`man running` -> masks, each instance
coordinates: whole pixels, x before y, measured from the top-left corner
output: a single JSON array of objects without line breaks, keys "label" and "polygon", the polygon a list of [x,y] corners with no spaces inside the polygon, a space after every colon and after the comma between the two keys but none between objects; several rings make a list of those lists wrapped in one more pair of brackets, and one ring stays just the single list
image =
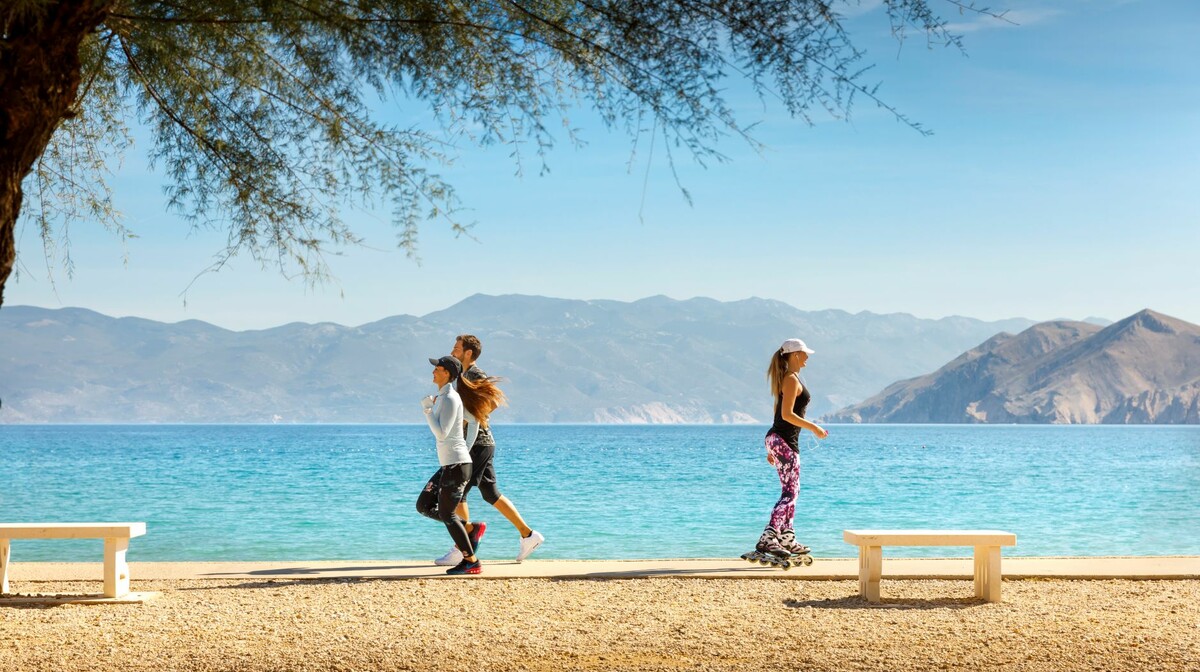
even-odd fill
[{"label": "man running", "polygon": [[[476,439],[470,449],[470,456],[472,460],[472,476],[467,485],[467,492],[472,487],[477,487],[483,499],[494,507],[515,527],[521,536],[519,550],[515,560],[520,563],[544,542],[544,536],[528,526],[512,502],[499,492],[493,461],[495,444],[489,427],[480,425]],[[463,377],[473,382],[490,380],[488,376],[474,364],[482,353],[481,341],[475,335],[465,334],[457,337],[451,355],[462,363]],[[487,526],[482,522],[470,522],[469,509],[464,497],[455,511],[464,522],[473,544],[477,545]],[[453,566],[462,562],[462,553],[456,546],[443,556],[434,561],[436,565]]]}]

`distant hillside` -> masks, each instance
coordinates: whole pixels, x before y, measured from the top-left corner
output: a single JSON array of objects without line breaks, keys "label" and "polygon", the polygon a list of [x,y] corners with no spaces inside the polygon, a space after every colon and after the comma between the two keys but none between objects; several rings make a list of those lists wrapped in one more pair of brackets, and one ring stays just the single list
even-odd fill
[{"label": "distant hillside", "polygon": [[234,332],[196,321],[167,324],[136,318],[113,318],[83,309],[50,310],[17,306],[0,309],[0,422],[420,422],[417,399],[430,390],[428,357],[448,352],[457,333],[472,332],[484,339],[483,369],[502,377],[512,405],[498,412],[496,422],[768,422],[772,408],[763,376],[770,353],[785,337],[802,336],[817,352],[804,376],[814,394],[813,416],[859,401],[891,381],[927,371],[1000,330],[1021,330],[1033,323],[1022,319],[988,322],[959,317],[930,320],[903,314],[882,315],[831,310],[807,312],[780,302],[756,299],[725,303],[701,298],[683,301],[654,297],[634,302],[565,300],[541,297],[475,295],[447,309],[421,317],[398,316],[355,327],[296,323],[259,331]]},{"label": "distant hillside", "polygon": [[1050,322],[1037,324],[1015,336],[1006,333],[995,336],[930,374],[897,382],[868,400],[828,416],[833,422],[1037,423],[1200,424],[1200,326],[1147,310],[1105,327],[1083,322]]}]

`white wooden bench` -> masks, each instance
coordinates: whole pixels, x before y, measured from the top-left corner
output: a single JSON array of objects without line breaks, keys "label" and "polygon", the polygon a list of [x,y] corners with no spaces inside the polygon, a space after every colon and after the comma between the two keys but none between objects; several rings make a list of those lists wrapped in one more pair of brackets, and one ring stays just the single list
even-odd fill
[{"label": "white wooden bench", "polygon": [[144,522],[120,523],[0,523],[0,593],[9,593],[8,571],[11,539],[65,539],[104,538],[104,596],[112,598],[120,597],[129,593],[129,569],[126,560],[126,553],[130,538],[145,535],[146,527]]},{"label": "white wooden bench", "polygon": [[843,537],[846,542],[859,547],[859,582],[860,594],[871,602],[880,602],[879,584],[882,567],[882,546],[974,546],[974,570],[975,596],[997,603],[1001,598],[1001,579],[1000,546],[1016,546],[1016,535],[1011,533],[993,530],[898,530],[845,530]]}]

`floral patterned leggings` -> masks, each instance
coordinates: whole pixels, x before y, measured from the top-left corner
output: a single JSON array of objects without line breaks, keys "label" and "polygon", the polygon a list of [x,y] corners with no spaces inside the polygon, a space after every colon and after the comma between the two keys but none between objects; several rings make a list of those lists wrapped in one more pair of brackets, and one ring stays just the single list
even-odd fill
[{"label": "floral patterned leggings", "polygon": [[771,513],[769,526],[777,531],[793,529],[793,522],[795,510],[795,503],[799,489],[800,469],[799,454],[783,439],[772,432],[765,437],[765,447],[774,458],[781,485],[781,494]]}]

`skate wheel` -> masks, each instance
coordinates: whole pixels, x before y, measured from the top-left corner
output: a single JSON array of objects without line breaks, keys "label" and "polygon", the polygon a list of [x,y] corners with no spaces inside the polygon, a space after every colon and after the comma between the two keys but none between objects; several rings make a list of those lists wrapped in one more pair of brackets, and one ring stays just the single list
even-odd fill
[{"label": "skate wheel", "polygon": [[784,562],[780,563],[780,568],[785,571],[789,570],[792,566],[793,566],[791,562],[787,561],[782,561]]},{"label": "skate wheel", "polygon": [[812,556],[804,555],[801,561],[804,566],[809,566],[813,564],[813,560]]}]

